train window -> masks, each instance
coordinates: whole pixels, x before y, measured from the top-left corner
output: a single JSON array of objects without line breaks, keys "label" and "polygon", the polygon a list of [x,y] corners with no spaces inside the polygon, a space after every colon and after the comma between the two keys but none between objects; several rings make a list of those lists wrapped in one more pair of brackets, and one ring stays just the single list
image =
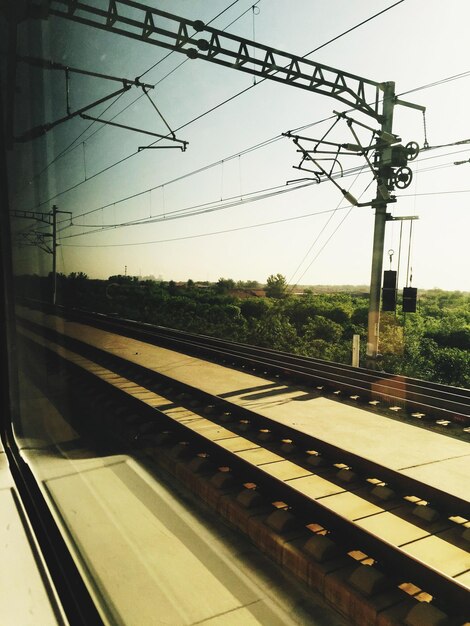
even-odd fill
[{"label": "train window", "polygon": [[[18,558],[0,596],[0,622],[28,624],[312,624],[356,624],[365,610],[408,623],[463,623],[463,599],[468,591],[468,499],[460,477],[468,475],[469,302],[460,250],[467,250],[468,214],[455,201],[452,238],[442,239],[442,194],[461,198],[457,167],[469,161],[461,131],[467,72],[453,63],[465,41],[468,8],[462,0],[449,13],[448,53],[419,81],[437,6],[420,12],[401,3],[334,3],[320,12],[304,0],[294,7],[237,1],[144,3],[127,0],[26,0],[1,8],[2,177],[1,194],[2,328],[2,448],[0,452],[0,493],[5,544]],[[393,307],[385,303],[384,273],[393,276]],[[431,217],[421,232],[417,220],[422,202]],[[435,238],[449,266],[435,262]],[[449,82],[453,97],[433,96]]]}]

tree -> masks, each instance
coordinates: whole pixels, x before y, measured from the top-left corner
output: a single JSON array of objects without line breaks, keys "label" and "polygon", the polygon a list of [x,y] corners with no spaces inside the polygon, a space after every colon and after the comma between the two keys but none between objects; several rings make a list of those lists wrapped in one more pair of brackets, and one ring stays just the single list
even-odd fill
[{"label": "tree", "polygon": [[296,330],[290,323],[287,318],[278,312],[272,310],[263,318],[255,323],[250,340],[259,345],[279,350],[291,352],[295,352],[298,341]]},{"label": "tree", "polygon": [[82,272],[71,272],[68,276],[69,279],[74,280],[81,280],[83,281],[88,279],[88,277],[86,273]]},{"label": "tree", "polygon": [[229,291],[234,289],[235,287],[235,283],[233,279],[226,279],[222,277],[217,281],[216,286],[216,292],[220,294],[225,294]]},{"label": "tree", "polygon": [[336,343],[341,339],[343,331],[341,325],[320,315],[318,315],[308,321],[302,329],[304,338],[306,342],[316,340],[322,340],[331,343]]},{"label": "tree", "polygon": [[256,298],[252,297],[241,301],[240,305],[242,314],[246,319],[254,318],[259,320],[263,318],[268,312],[272,305],[271,301],[264,298]]},{"label": "tree", "polygon": [[286,297],[287,283],[286,278],[279,273],[275,275],[271,275],[267,278],[266,289],[266,295],[271,298],[280,299]]}]

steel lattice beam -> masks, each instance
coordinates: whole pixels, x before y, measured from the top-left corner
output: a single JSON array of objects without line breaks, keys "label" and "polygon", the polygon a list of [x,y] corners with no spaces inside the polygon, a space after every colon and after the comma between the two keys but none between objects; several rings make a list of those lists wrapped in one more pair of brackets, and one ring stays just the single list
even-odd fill
[{"label": "steel lattice beam", "polygon": [[53,224],[52,223],[52,214],[50,213],[37,212],[21,210],[11,210],[10,215],[14,218],[32,219],[34,220],[41,221],[49,225]]},{"label": "steel lattice beam", "polygon": [[131,0],[96,0],[92,3],[75,0],[50,0],[49,14],[185,54],[192,59],[198,58],[254,75],[331,97],[380,121],[379,103],[384,85],[346,72],[221,31],[205,25],[200,21],[195,21],[173,15]]}]

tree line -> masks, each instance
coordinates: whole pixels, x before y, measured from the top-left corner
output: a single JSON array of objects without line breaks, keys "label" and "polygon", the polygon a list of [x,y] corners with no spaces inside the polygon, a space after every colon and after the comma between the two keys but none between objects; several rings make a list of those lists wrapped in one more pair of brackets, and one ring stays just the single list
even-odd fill
[{"label": "tree line", "polygon": [[[314,293],[307,289],[301,294],[290,293],[284,276],[278,274],[269,276],[264,286],[255,281],[235,281],[221,277],[216,283],[189,281],[183,284],[173,281],[141,280],[137,277],[115,275],[106,280],[90,279],[83,273],[72,273],[67,276],[58,275],[57,303],[125,317],[145,322],[342,363],[351,363],[351,347],[353,334],[361,335],[361,363],[365,363],[365,346],[367,334],[368,294],[347,292]],[[382,313],[380,342],[381,366],[385,371],[463,387],[470,387],[470,293],[429,290],[421,293],[417,313],[405,314],[398,308],[396,313]],[[17,281],[17,295],[50,301],[50,277],[20,276]]]}]

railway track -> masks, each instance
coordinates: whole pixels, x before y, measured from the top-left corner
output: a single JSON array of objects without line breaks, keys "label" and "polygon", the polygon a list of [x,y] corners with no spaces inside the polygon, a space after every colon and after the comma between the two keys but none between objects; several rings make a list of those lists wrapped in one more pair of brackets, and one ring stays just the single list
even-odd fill
[{"label": "railway track", "polygon": [[295,382],[308,385],[318,390],[377,407],[383,406],[392,411],[404,411],[410,418],[436,421],[442,426],[456,424],[465,429],[470,427],[470,390],[383,372],[379,372],[263,348],[138,322],[74,309],[72,310],[40,304],[42,310],[61,315],[68,319],[90,324],[106,330],[198,356],[234,366],[249,367],[258,373],[288,377]]},{"label": "railway track", "polygon": [[[470,517],[469,503],[398,473],[280,424],[220,397],[216,397],[55,331],[46,331],[45,339],[41,339],[34,324],[25,324],[22,332],[30,350],[45,349],[51,361],[64,367],[73,378],[78,407],[88,398],[102,412],[97,425],[107,436],[115,436],[140,448],[166,470],[183,480],[195,493],[222,513],[228,521],[248,534],[254,542],[307,583],[322,590],[331,602],[340,602],[339,609],[357,624],[394,624],[400,621],[380,621],[388,611],[406,616],[409,624],[438,624],[443,611],[459,624],[465,619],[461,609],[468,605],[469,588],[440,571],[436,563],[417,558],[403,545],[378,531],[372,533],[360,520],[383,513],[422,536],[423,532],[457,551],[468,545],[462,536],[468,534],[465,523]],[[410,591],[420,598],[433,599],[430,604],[411,601]],[[337,507],[338,495],[350,501],[345,510]],[[442,533],[453,538],[450,542],[441,538]],[[365,610],[370,618],[367,622],[362,621]]]}]

